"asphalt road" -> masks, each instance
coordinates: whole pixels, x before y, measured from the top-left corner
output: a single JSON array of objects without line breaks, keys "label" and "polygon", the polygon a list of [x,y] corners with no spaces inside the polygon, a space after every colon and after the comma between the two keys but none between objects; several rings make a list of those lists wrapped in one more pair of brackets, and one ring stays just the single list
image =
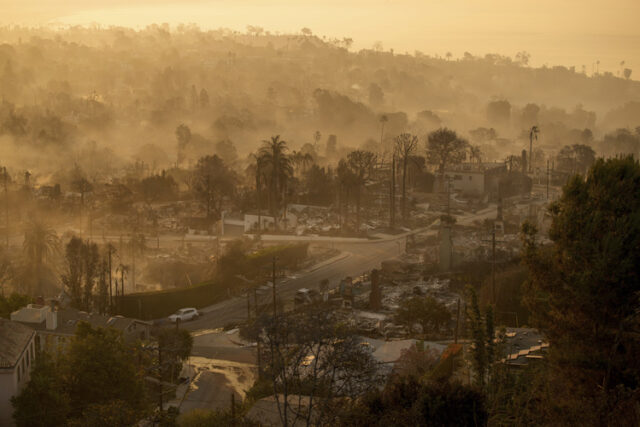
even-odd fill
[{"label": "asphalt road", "polygon": [[[379,268],[382,261],[392,258],[400,254],[405,244],[405,237],[400,237],[396,239],[381,241],[373,241],[358,243],[334,243],[329,245],[342,252],[342,256],[338,259],[309,272],[303,274],[299,277],[276,281],[277,298],[291,304],[295,292],[301,288],[318,289],[321,280],[328,279],[330,288],[337,286],[340,280],[348,276],[356,277],[375,268]],[[245,297],[235,297],[202,310],[203,315],[199,319],[184,323],[180,326],[189,330],[212,329],[219,328],[231,323],[244,321],[247,317],[247,301]],[[266,304],[271,301],[272,295],[270,291],[258,296],[258,304]],[[250,301],[253,307],[253,296]]]},{"label": "asphalt road", "polygon": [[[340,280],[348,276],[355,277],[380,267],[382,261],[391,259],[401,254],[404,250],[407,233],[398,236],[379,240],[371,240],[360,242],[316,242],[316,244],[325,244],[341,251],[344,255],[339,259],[308,272],[301,273],[299,277],[276,281],[277,298],[287,304],[292,304],[295,292],[301,288],[318,289],[321,280],[328,279],[330,288],[336,287]],[[247,319],[247,297],[235,297],[201,310],[202,314],[197,320],[182,323],[180,327],[189,330],[217,329],[229,324],[240,323]],[[458,216],[458,224],[470,224],[474,221],[495,217],[496,213],[496,206],[492,205],[481,211]],[[272,292],[267,292],[258,297],[258,304],[269,304],[272,300]],[[437,226],[432,226],[424,230],[416,230],[412,233],[426,231],[437,232]],[[252,295],[251,300],[252,307],[254,302]]]}]

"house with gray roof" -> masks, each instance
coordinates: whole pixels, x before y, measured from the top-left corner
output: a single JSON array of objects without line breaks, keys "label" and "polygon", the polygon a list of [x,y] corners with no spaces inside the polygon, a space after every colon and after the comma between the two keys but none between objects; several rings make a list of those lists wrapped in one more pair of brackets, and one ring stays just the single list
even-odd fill
[{"label": "house with gray roof", "polygon": [[55,353],[60,348],[64,347],[69,340],[74,336],[79,323],[86,322],[95,327],[110,327],[121,331],[125,340],[131,342],[138,340],[146,341],[150,339],[152,323],[136,319],[119,316],[111,316],[94,313],[89,313],[71,308],[58,309],[54,304],[50,305],[30,304],[11,313],[11,320],[21,323],[34,329],[37,333],[36,346],[51,353]]},{"label": "house with gray roof", "polygon": [[29,380],[31,371],[35,358],[35,340],[36,332],[31,328],[20,323],[0,318],[0,426],[10,426],[15,425],[12,418],[13,410],[11,403],[11,398],[19,393]]}]

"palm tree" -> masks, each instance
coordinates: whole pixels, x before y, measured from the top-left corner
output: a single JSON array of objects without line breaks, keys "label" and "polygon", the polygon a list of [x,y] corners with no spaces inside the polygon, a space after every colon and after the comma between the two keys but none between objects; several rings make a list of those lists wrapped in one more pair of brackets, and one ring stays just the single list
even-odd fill
[{"label": "palm tree", "polygon": [[28,283],[30,290],[40,293],[43,291],[44,285],[43,281],[44,269],[46,262],[49,261],[58,250],[59,246],[59,240],[57,235],[53,229],[43,222],[39,220],[32,220],[27,225],[24,236],[23,249],[26,263],[25,268],[25,272],[29,277],[25,277]]},{"label": "palm tree", "polygon": [[538,126],[534,125],[535,126],[532,126],[529,132],[530,145],[529,156],[529,173],[532,173],[532,144],[534,137],[537,142],[539,131],[539,130]]},{"label": "palm tree", "polygon": [[270,208],[277,228],[277,216],[280,206],[279,207],[280,200],[284,201],[287,180],[293,175],[293,171],[291,159],[286,153],[287,149],[287,145],[286,141],[280,139],[280,135],[275,135],[269,140],[264,140],[263,145],[259,151],[259,157],[269,181]]}]

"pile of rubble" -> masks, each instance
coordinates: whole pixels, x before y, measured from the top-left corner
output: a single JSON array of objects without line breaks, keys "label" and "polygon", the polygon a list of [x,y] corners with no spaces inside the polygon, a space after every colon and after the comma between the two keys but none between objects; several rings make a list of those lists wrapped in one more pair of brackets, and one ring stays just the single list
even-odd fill
[{"label": "pile of rubble", "polygon": [[452,312],[457,304],[458,296],[459,295],[449,290],[449,279],[440,279],[433,277],[426,281],[422,279],[415,281],[406,282],[401,284],[393,284],[382,287],[382,304],[385,310],[395,311],[399,308],[401,301],[407,300],[414,296],[429,296],[446,305]]}]

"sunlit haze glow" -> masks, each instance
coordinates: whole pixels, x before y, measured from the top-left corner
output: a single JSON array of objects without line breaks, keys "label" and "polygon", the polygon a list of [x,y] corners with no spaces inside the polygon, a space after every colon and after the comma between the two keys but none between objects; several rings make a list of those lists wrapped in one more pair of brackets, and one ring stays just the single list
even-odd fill
[{"label": "sunlit haze glow", "polygon": [[421,51],[427,54],[443,56],[450,51],[455,59],[467,51],[477,55],[496,53],[512,56],[518,51],[525,50],[532,54],[532,66],[563,65],[594,71],[598,60],[600,71],[619,72],[623,60],[628,67],[635,68],[640,64],[640,27],[636,24],[640,13],[640,2],[632,0],[596,1],[563,0],[559,1],[544,0],[535,2],[492,0],[479,1],[457,0],[444,1],[424,0],[323,1],[295,0],[260,1],[256,0],[180,2],[157,0],[125,2],[121,1],[28,1],[19,2],[3,0],[1,22],[5,24],[114,25],[141,28],[153,23],[167,23],[173,26],[183,23],[195,23],[203,29],[227,28],[244,32],[247,25],[258,25],[271,32],[294,33],[307,26],[320,36],[354,38],[354,48],[369,48],[379,40],[385,49],[393,49],[398,53]]}]

